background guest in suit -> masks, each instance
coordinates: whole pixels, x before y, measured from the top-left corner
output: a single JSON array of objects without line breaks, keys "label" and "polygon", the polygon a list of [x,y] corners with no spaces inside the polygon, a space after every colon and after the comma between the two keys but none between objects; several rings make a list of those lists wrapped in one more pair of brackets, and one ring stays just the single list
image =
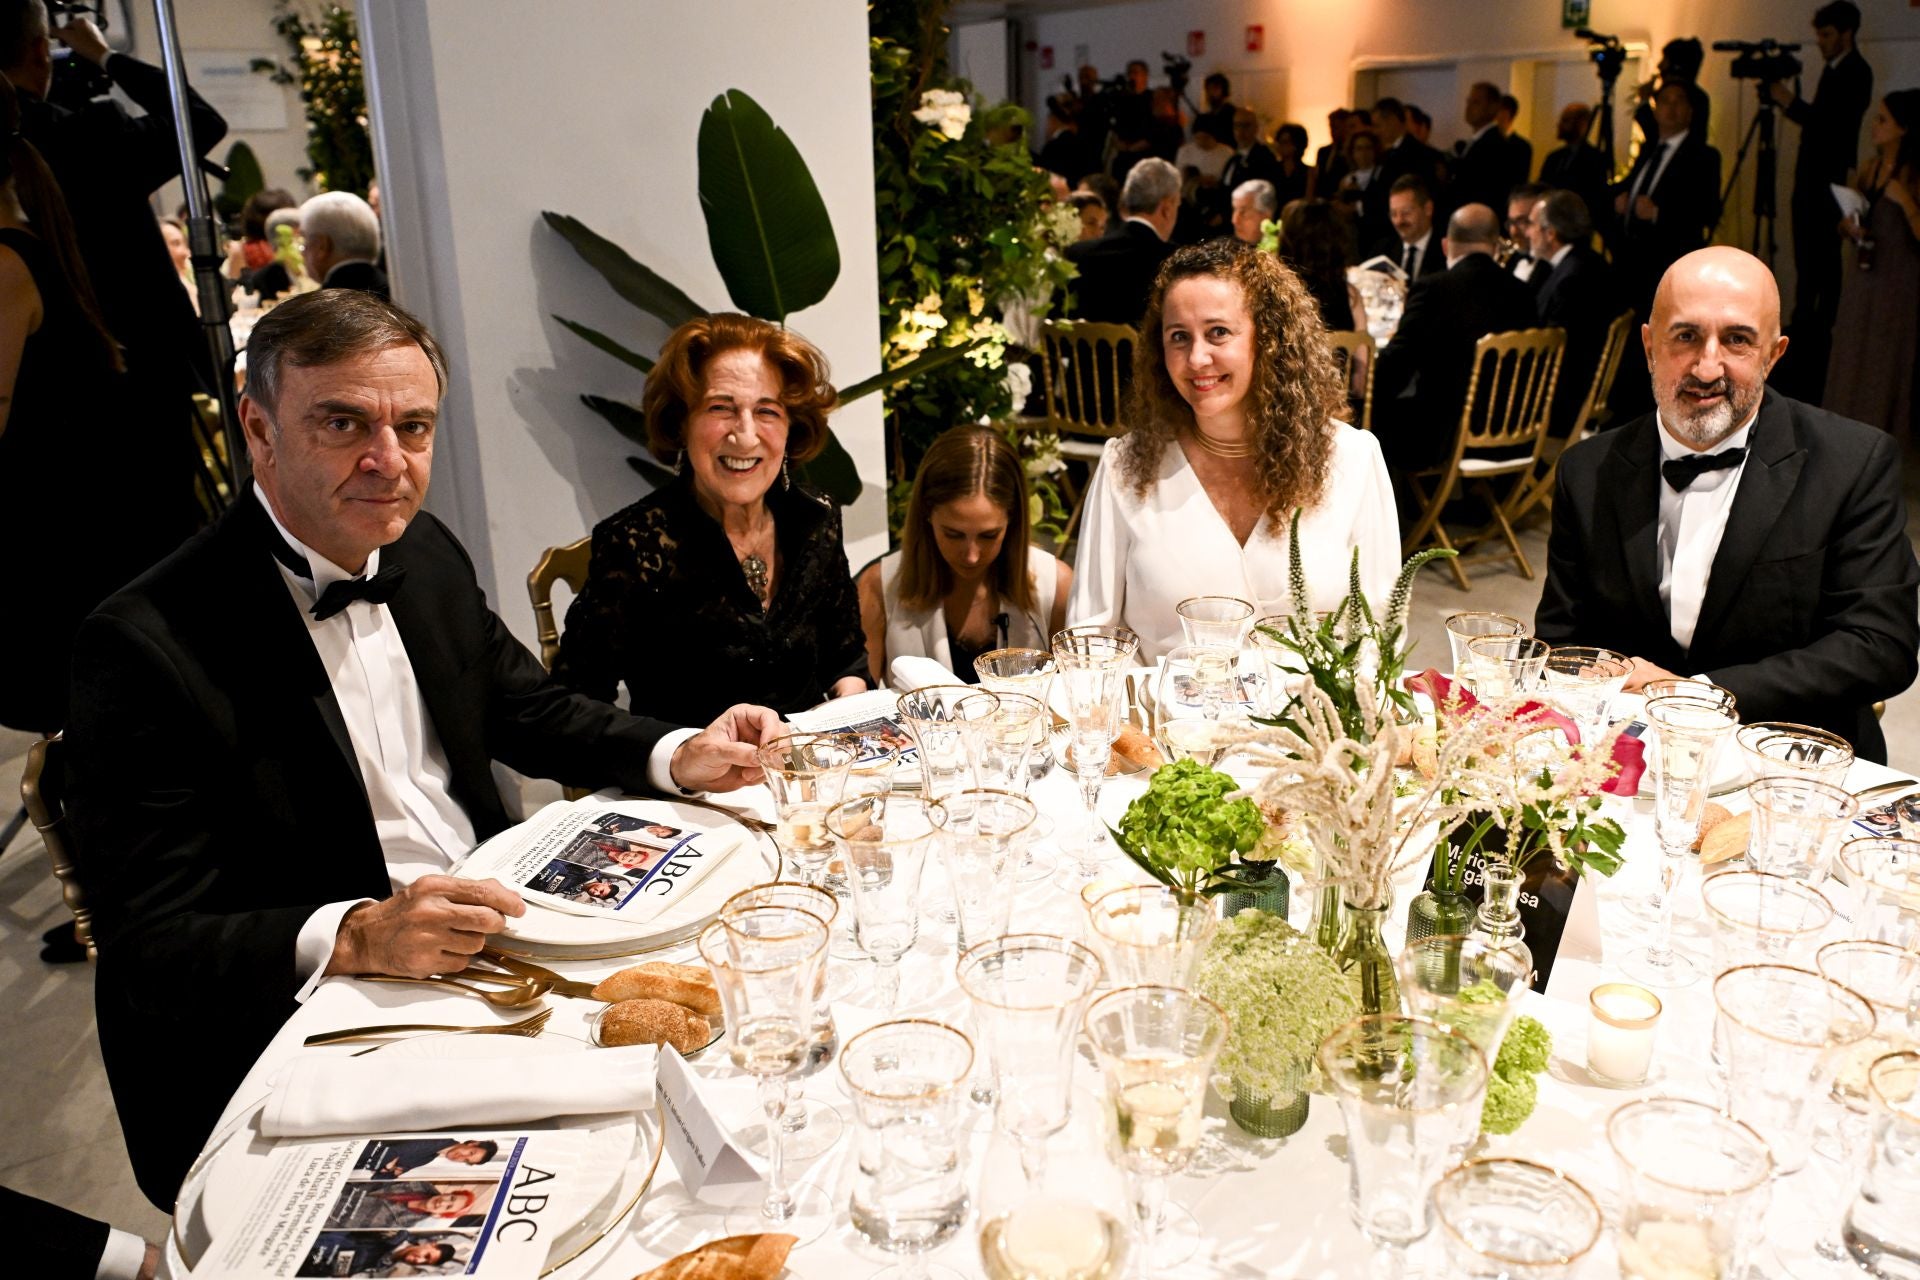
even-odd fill
[{"label": "background guest in suit", "polygon": [[1393,338],[1379,356],[1375,381],[1375,427],[1390,466],[1411,471],[1434,463],[1453,442],[1470,377],[1473,345],[1486,334],[1534,327],[1535,311],[1531,290],[1497,265],[1492,255],[1500,236],[1499,218],[1488,206],[1473,204],[1454,211],[1441,246],[1449,265],[1444,272],[1417,280],[1409,291],[1405,309]]},{"label": "background guest in suit", "polygon": [[1272,177],[1281,209],[1295,200],[1307,198],[1313,184],[1314,173],[1305,163],[1305,153],[1308,141],[1304,125],[1289,122],[1278,126],[1274,135],[1276,162],[1275,173]]},{"label": "background guest in suit", "polygon": [[1696,129],[1687,85],[1677,82],[1664,85],[1655,96],[1653,106],[1659,129],[1658,142],[1643,146],[1628,177],[1614,188],[1613,206],[1621,230],[1614,258],[1635,311],[1644,318],[1650,310],[1654,290],[1667,269],[1681,257],[1705,245],[1719,214],[1720,152],[1705,144],[1703,131]]},{"label": "background guest in suit", "polygon": [[1540,326],[1565,328],[1568,338],[1552,406],[1550,428],[1557,437],[1566,438],[1588,393],[1609,327],[1622,311],[1606,260],[1591,248],[1592,220],[1584,202],[1572,191],[1553,191],[1540,198],[1530,212],[1528,230],[1532,260],[1537,264],[1532,281]]},{"label": "background guest in suit", "polygon": [[1409,103],[1404,104],[1409,135],[1419,142],[1430,146],[1433,123],[1431,115],[1419,106]]},{"label": "background guest in suit", "polygon": [[1571,191],[1580,196],[1590,213],[1597,218],[1608,206],[1608,187],[1611,179],[1603,151],[1585,141],[1592,117],[1592,110],[1586,103],[1568,103],[1563,109],[1556,124],[1556,137],[1562,145],[1548,154],[1542,163],[1538,181],[1549,188]]},{"label": "background guest in suit", "polygon": [[1099,156],[1089,145],[1080,123],[1081,101],[1066,94],[1057,94],[1048,98],[1047,137],[1035,161],[1040,167],[1063,178],[1069,185],[1077,184],[1084,175],[1098,167]]},{"label": "background guest in suit", "polygon": [[1224,140],[1232,138],[1234,117],[1239,106],[1232,101],[1230,80],[1224,73],[1212,72],[1204,78],[1202,86],[1203,107],[1195,119],[1193,128],[1198,129],[1202,121],[1214,126],[1214,135]]},{"label": "background guest in suit", "polygon": [[[433,337],[408,314],[364,291],[337,289],[306,293],[274,308],[252,330],[241,414],[256,481],[218,522],[98,608],[75,639],[68,808],[99,947],[96,1002],[101,1048],[136,1176],[148,1198],[165,1207],[242,1077],[312,983],[328,974],[457,972],[522,904],[509,888],[441,873],[511,821],[491,771],[495,760],[578,787],[734,789],[758,774],[754,747],[781,727],[769,709],[738,706],[698,733],[621,711],[558,686],[488,607],[466,552],[438,520],[418,512],[428,485],[445,366]],[[155,1045],[193,1044],[192,1071],[155,1070]]]},{"label": "background guest in suit", "polygon": [[1701,674],[1737,695],[1742,719],[1804,722],[1844,735],[1864,759],[1885,760],[1885,743],[1871,705],[1904,691],[1914,679],[1920,639],[1920,570],[1908,539],[1897,449],[1884,433],[1768,391],[1764,380],[1785,349],[1777,287],[1763,263],[1738,249],[1715,246],[1687,256],[1668,272],[1642,334],[1658,412],[1570,448],[1559,464],[1547,579],[1536,617],[1536,633],[1546,642],[1602,645],[1634,656],[1629,688],[1672,673]]},{"label": "background guest in suit", "polygon": [[1410,281],[1446,271],[1446,256],[1440,245],[1441,238],[1434,226],[1435,209],[1432,195],[1421,179],[1408,175],[1396,180],[1389,198],[1389,214],[1393,233],[1371,248],[1366,257],[1385,256],[1397,263]]},{"label": "background guest in suit", "polygon": [[1497,210],[1505,207],[1507,193],[1512,184],[1507,140],[1495,122],[1501,93],[1495,84],[1483,81],[1471,86],[1467,94],[1462,118],[1470,132],[1469,137],[1455,144],[1455,154],[1449,165],[1449,189],[1451,196],[1461,204],[1480,203]]},{"label": "background guest in suit", "polygon": [[1244,243],[1256,246],[1262,238],[1262,222],[1278,221],[1280,205],[1272,183],[1256,179],[1242,183],[1234,189],[1232,196],[1232,234]]},{"label": "background guest in suit", "polygon": [[1353,220],[1356,228],[1356,243],[1366,244],[1374,243],[1367,236],[1364,209],[1369,194],[1382,179],[1378,162],[1378,139],[1370,128],[1358,128],[1349,135],[1347,170],[1333,199]]},{"label": "background guest in suit", "polygon": [[1520,108],[1518,99],[1509,92],[1500,95],[1496,105],[1496,124],[1507,145],[1509,187],[1530,181],[1532,176],[1533,147],[1529,140],[1515,131]]},{"label": "background guest in suit", "polygon": [[1704,47],[1698,38],[1678,38],[1663,46],[1661,59],[1657,65],[1658,77],[1641,85],[1636,89],[1640,105],[1635,109],[1634,122],[1649,143],[1661,135],[1654,107],[1654,99],[1658,89],[1670,84],[1682,85],[1691,105],[1693,124],[1701,138],[1709,137],[1710,115],[1710,97],[1697,83],[1704,59]]},{"label": "background guest in suit", "polygon": [[1511,188],[1506,204],[1505,237],[1519,249],[1504,263],[1508,271],[1537,290],[1544,278],[1544,271],[1539,270],[1539,261],[1531,254],[1530,243],[1533,210],[1539,201],[1546,196],[1550,188],[1538,183],[1524,183]]},{"label": "background guest in suit", "polygon": [[0,1234],[4,1234],[10,1268],[19,1267],[18,1274],[42,1280],[154,1280],[160,1256],[159,1248],[137,1236],[31,1196],[0,1186]]},{"label": "background guest in suit", "polygon": [[1064,254],[1080,271],[1072,285],[1074,302],[1070,315],[1088,320],[1135,325],[1140,320],[1155,273],[1171,249],[1168,243],[1179,215],[1182,177],[1170,162],[1150,157],[1133,167],[1120,194],[1121,225],[1101,239],[1069,245]]},{"label": "background guest in suit", "polygon": [[[1276,155],[1259,137],[1258,115],[1243,106],[1233,112],[1232,132],[1234,152],[1229,158],[1222,174],[1222,185],[1229,193],[1245,182],[1257,179],[1271,181],[1278,166]],[[1307,171],[1299,164],[1297,154],[1295,168],[1304,180]]]},{"label": "background guest in suit", "polygon": [[301,208],[303,251],[308,271],[325,288],[357,288],[385,299],[390,296],[386,274],[376,265],[382,248],[379,219],[367,202],[350,192],[326,192],[309,199]]},{"label": "background guest in suit", "polygon": [[1388,197],[1393,183],[1402,176],[1412,176],[1420,179],[1437,201],[1446,202],[1442,181],[1443,158],[1439,152],[1414,138],[1406,130],[1404,106],[1399,100],[1389,97],[1376,102],[1372,115],[1372,125],[1381,146],[1378,179],[1367,187],[1361,210],[1361,243],[1371,243],[1385,238],[1389,226]]},{"label": "background guest in suit", "polygon": [[1816,46],[1824,63],[1811,101],[1800,98],[1795,85],[1777,81],[1766,87],[1772,98],[1801,131],[1790,204],[1795,275],[1795,302],[1788,330],[1794,341],[1795,358],[1781,373],[1793,375],[1794,393],[1809,397],[1823,384],[1830,333],[1837,317],[1841,287],[1840,242],[1831,232],[1840,215],[1830,185],[1844,183],[1857,155],[1862,121],[1872,101],[1873,70],[1855,48],[1861,12],[1850,0],[1832,0],[1815,11],[1813,22]]},{"label": "background guest in suit", "polygon": [[1079,215],[1080,225],[1079,241],[1097,240],[1107,232],[1109,224],[1109,211],[1106,203],[1098,194],[1082,189],[1073,192],[1069,197],[1069,202]]},{"label": "background guest in suit", "polygon": [[1330,140],[1328,144],[1319,148],[1315,155],[1313,170],[1313,194],[1320,199],[1333,199],[1350,167],[1347,144],[1353,128],[1364,122],[1363,114],[1336,107],[1327,117]]}]

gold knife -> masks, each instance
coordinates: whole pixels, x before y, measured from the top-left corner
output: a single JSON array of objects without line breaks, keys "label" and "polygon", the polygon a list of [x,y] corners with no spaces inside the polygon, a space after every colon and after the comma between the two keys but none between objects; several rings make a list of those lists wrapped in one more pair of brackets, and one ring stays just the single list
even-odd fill
[{"label": "gold knife", "polygon": [[479,956],[490,963],[519,976],[545,980],[551,983],[550,993],[574,998],[599,999],[593,995],[594,983],[565,978],[553,971],[532,962],[498,952],[490,948],[484,948]]}]

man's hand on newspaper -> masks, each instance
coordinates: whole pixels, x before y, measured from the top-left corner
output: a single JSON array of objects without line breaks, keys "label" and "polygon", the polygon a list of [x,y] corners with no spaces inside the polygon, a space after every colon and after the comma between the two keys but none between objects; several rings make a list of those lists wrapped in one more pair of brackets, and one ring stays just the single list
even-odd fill
[{"label": "man's hand on newspaper", "polygon": [[670,772],[675,783],[686,790],[724,792],[762,781],[764,776],[757,762],[757,747],[790,731],[777,712],[762,706],[736,703],[705,729],[681,744],[674,752]]},{"label": "man's hand on newspaper", "polygon": [[466,880],[443,875],[425,875],[383,901],[360,903],[342,919],[326,975],[372,973],[403,977],[420,977],[461,971],[492,935],[504,929],[505,917],[523,915],[526,907],[516,892],[494,880]]}]

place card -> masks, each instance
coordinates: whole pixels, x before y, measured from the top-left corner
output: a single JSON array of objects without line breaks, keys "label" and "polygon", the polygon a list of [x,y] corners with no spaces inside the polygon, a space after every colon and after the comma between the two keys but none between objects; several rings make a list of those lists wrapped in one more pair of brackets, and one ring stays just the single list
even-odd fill
[{"label": "place card", "polygon": [[656,1070],[656,1089],[664,1119],[665,1146],[689,1195],[697,1195],[705,1185],[760,1181],[763,1176],[753,1159],[737,1145],[710,1103],[700,1079],[671,1044],[660,1047]]},{"label": "place card", "polygon": [[[1581,876],[1557,866],[1545,852],[1532,860],[1524,875],[1517,904],[1526,931],[1524,940],[1531,951],[1535,967],[1533,990],[1545,993],[1554,964],[1559,955],[1599,963],[1602,959],[1601,933],[1595,891]],[[1477,906],[1484,900],[1485,859],[1478,852],[1470,857],[1463,878],[1463,894]],[[1431,866],[1424,887],[1431,888]]]}]

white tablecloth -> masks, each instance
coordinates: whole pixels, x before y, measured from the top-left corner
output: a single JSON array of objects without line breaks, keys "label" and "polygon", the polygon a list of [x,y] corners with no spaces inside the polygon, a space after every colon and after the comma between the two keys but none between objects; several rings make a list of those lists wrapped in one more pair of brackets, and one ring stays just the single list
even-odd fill
[{"label": "white tablecloth", "polygon": [[[1597,885],[1607,964],[1561,958],[1545,995],[1527,995],[1522,1009],[1550,1028],[1555,1046],[1536,1111],[1517,1134],[1486,1140],[1484,1154],[1522,1156],[1555,1165],[1582,1182],[1611,1211],[1617,1175],[1601,1126],[1607,1113],[1632,1097],[1666,1095],[1713,1100],[1705,1070],[1713,1010],[1709,982],[1659,994],[1665,1003],[1652,1078],[1642,1089],[1627,1091],[1593,1085],[1584,1070],[1588,991],[1599,982],[1620,979],[1616,960],[1645,935],[1620,904],[1650,887],[1659,856],[1645,803],[1610,802],[1628,828],[1627,868]],[[1317,1096],[1304,1129],[1286,1140],[1256,1140],[1238,1131],[1218,1097],[1209,1101],[1210,1168],[1174,1180],[1170,1196],[1197,1216],[1210,1247],[1166,1278],[1286,1276],[1341,1280],[1363,1273],[1369,1248],[1349,1218],[1341,1120],[1331,1098]],[[478,1024],[494,1013],[478,1000],[420,988],[332,979],[281,1029],[236,1095],[228,1117],[259,1100],[272,1073],[294,1054],[347,1052],[343,1047],[305,1049],[301,1040],[320,1031],[379,1022],[416,1021]],[[858,1280],[890,1260],[864,1242],[846,1221],[855,1122],[835,1065],[805,1081],[805,1096],[836,1105],[848,1123],[847,1136],[811,1165],[789,1161],[789,1175],[829,1190],[838,1209],[835,1225],[823,1238],[792,1253],[789,1274],[821,1280]],[[653,1187],[612,1244],[562,1272],[567,1280],[627,1280],[718,1231],[714,1219],[682,1216],[688,1202],[670,1160],[663,1160]],[[920,942],[904,963],[900,1016],[934,1017],[967,1027],[965,1000],[953,982],[953,929],[923,920]],[[1816,1159],[1802,1173],[1775,1188],[1768,1237],[1787,1263],[1805,1252],[1812,1215],[1839,1212]],[[1019,887],[1012,929],[1079,936],[1077,882],[1060,877]],[[698,1061],[746,1145],[760,1145],[753,1082],[714,1054]],[[1072,779],[1056,770],[1033,787],[1033,799],[1057,824],[1056,839],[1077,834],[1084,817]],[[1679,901],[1675,943],[1705,964],[1710,948],[1693,879]],[[979,1275],[975,1223],[930,1257],[970,1276]],[[582,1036],[593,1002],[554,998],[549,1031]],[[1113,820],[1144,787],[1144,777],[1108,779],[1101,808]],[[1610,1231],[1576,1274],[1593,1279],[1618,1275]],[[599,961],[552,965],[571,975],[597,979],[631,961]],[[1881,767],[1859,762],[1846,782],[1854,790],[1897,775]],[[759,788],[719,798],[771,817],[768,796]],[[1417,891],[1422,868],[1401,889],[1388,942],[1397,946],[1407,898]],[[972,1154],[980,1158],[992,1126],[983,1112],[972,1127]],[[1077,1097],[1097,1094],[1097,1073],[1083,1060]],[[846,1020],[858,1028],[879,1019],[872,1010],[855,1008]],[[1312,903],[1296,893],[1292,919],[1303,924]],[[1131,866],[1109,843],[1111,871],[1127,875]],[[1415,1250],[1440,1264],[1432,1236]],[[1722,798],[1740,809],[1743,796]]]}]

